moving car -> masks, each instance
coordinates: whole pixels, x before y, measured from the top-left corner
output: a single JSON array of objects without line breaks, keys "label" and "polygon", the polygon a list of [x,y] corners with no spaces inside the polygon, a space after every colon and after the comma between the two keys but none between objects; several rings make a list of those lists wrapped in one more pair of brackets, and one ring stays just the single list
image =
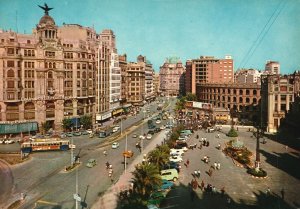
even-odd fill
[{"label": "moving car", "polygon": [[120,126],[115,126],[112,131],[114,133],[120,130]]},{"label": "moving car", "polygon": [[160,175],[163,180],[171,181],[175,181],[173,182],[177,181],[178,177],[178,173],[176,169],[169,169],[165,170],[162,170],[160,171]]},{"label": "moving car", "polygon": [[112,145],[112,149],[117,149],[119,147],[119,143],[118,142],[114,142]]},{"label": "moving car", "polygon": [[139,138],[140,139],[142,140],[146,138],[145,137],[144,135],[140,135]]},{"label": "moving car", "polygon": [[89,159],[86,165],[86,166],[90,168],[94,167],[97,163],[95,159]]},{"label": "moving car", "polygon": [[88,129],[86,130],[89,134],[93,133],[92,129]]},{"label": "moving car", "polygon": [[133,138],[137,138],[138,135],[135,133],[133,134]]},{"label": "moving car", "polygon": [[150,140],[152,137],[152,135],[151,134],[147,134],[146,138]]},{"label": "moving car", "polygon": [[134,151],[128,150],[123,152],[123,157],[130,158],[132,157],[134,153],[132,152]]},{"label": "moving car", "polygon": [[161,122],[161,120],[156,120],[156,124],[160,124]]}]

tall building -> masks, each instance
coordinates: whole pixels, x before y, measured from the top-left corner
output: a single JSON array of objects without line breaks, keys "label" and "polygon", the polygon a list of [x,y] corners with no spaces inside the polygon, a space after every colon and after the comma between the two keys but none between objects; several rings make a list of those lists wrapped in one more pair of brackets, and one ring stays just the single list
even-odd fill
[{"label": "tall building", "polygon": [[276,61],[267,61],[265,67],[265,72],[268,74],[280,74],[280,63]]},{"label": "tall building", "polygon": [[160,78],[158,73],[154,73],[153,78],[154,93],[155,96],[159,96],[160,94]]},{"label": "tall building", "polygon": [[21,34],[10,31],[0,31],[0,75],[3,79],[0,82],[0,117],[1,121],[10,121],[9,127],[4,127],[2,133],[17,133],[31,131],[37,131],[37,125],[41,128],[43,123],[49,123],[55,130],[60,130],[64,118],[76,119],[82,115],[92,115],[94,120],[96,115],[100,121],[109,116],[105,116],[106,111],[109,111],[110,103],[110,80],[111,48],[115,48],[113,38],[107,42],[105,33],[97,34],[93,28],[85,27],[75,24],[65,24],[61,26],[57,26],[53,18],[49,15],[49,11],[45,9],[45,13],[33,31],[33,34]]},{"label": "tall building", "polygon": [[186,79],[185,84],[186,91],[192,93],[196,94],[196,84],[205,83],[228,83],[234,81],[234,64],[233,60],[231,56],[225,56],[225,59],[218,59],[211,56],[202,56],[197,59],[188,60],[186,63],[186,76],[185,74]]},{"label": "tall building", "polygon": [[153,86],[153,75],[154,71],[151,63],[146,58],[146,56],[139,55],[137,58],[137,63],[141,65],[142,65],[145,70],[145,100],[147,101],[152,100],[156,97],[154,97]]},{"label": "tall building", "polygon": [[262,117],[263,125],[265,125],[268,132],[277,132],[281,124],[281,119],[285,118],[286,114],[291,108],[291,104],[295,101],[295,97],[300,94],[300,73],[296,73],[289,75],[284,75],[282,76],[277,74],[263,75],[261,85],[261,100],[263,113],[262,111]]},{"label": "tall building", "polygon": [[135,106],[142,106],[144,105],[145,97],[145,69],[143,64],[139,63],[130,62],[127,64],[126,79],[126,84],[127,82],[126,91],[127,92],[126,99],[127,103],[130,103]]},{"label": "tall building", "polygon": [[126,79],[127,63],[127,55],[125,54],[121,55],[119,55],[119,65],[121,72],[121,103],[122,105],[126,104],[126,94],[127,96],[126,88],[127,84],[126,86]]},{"label": "tall building", "polygon": [[[183,78],[185,70],[179,58],[175,57],[171,57],[166,59],[164,63],[160,68],[159,76],[160,78],[160,89],[161,93],[165,96],[178,96],[184,93],[184,80]],[[180,91],[183,90],[182,92]]]}]

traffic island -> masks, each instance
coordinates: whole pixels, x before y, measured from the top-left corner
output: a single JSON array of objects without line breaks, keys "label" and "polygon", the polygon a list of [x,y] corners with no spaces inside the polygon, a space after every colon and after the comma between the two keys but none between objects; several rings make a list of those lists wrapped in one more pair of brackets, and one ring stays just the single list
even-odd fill
[{"label": "traffic island", "polygon": [[65,167],[64,172],[71,172],[72,171],[79,166],[80,166],[81,163],[79,162],[77,163],[75,163],[71,165]]},{"label": "traffic island", "polygon": [[258,168],[249,168],[247,171],[247,173],[251,175],[252,177],[257,178],[266,178],[267,176],[267,172],[261,168],[257,169]]},{"label": "traffic island", "polygon": [[247,149],[244,145],[244,143],[236,139],[234,140],[230,140],[227,144],[226,142],[226,147],[224,150],[225,154],[229,156],[235,161],[236,161],[244,167],[249,167],[251,162],[250,159],[251,155],[252,157],[252,152]]}]

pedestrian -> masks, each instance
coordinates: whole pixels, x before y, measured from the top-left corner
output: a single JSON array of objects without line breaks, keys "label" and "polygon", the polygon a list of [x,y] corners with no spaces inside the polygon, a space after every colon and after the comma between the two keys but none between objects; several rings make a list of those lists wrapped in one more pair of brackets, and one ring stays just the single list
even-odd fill
[{"label": "pedestrian", "polygon": [[217,163],[217,169],[220,170],[220,168],[221,164],[219,163]]},{"label": "pedestrian", "polygon": [[225,193],[225,188],[224,185],[221,189],[221,193],[223,197]]},{"label": "pedestrian", "polygon": [[207,141],[206,145],[208,148],[209,145],[209,141]]},{"label": "pedestrian", "polygon": [[199,169],[197,172],[197,177],[200,178],[201,172]]},{"label": "pedestrian", "polygon": [[285,192],[284,188],[281,189],[281,194],[282,200],[284,200]]},{"label": "pedestrian", "polygon": [[288,146],[286,144],[285,149],[287,152],[288,150]]},{"label": "pedestrian", "polygon": [[211,178],[212,174],[212,169],[210,168],[208,172],[208,173]]},{"label": "pedestrian", "polygon": [[218,165],[215,161],[214,164],[213,168],[216,170]]},{"label": "pedestrian", "polygon": [[227,204],[230,205],[231,204],[231,200],[229,196],[227,199]]},{"label": "pedestrian", "polygon": [[201,188],[202,192],[205,186],[205,184],[203,180],[202,179],[201,186]]},{"label": "pedestrian", "polygon": [[215,186],[213,186],[212,189],[213,194],[216,194],[217,192],[217,190]]},{"label": "pedestrian", "polygon": [[190,162],[188,158],[186,162],[186,167],[188,167]]}]

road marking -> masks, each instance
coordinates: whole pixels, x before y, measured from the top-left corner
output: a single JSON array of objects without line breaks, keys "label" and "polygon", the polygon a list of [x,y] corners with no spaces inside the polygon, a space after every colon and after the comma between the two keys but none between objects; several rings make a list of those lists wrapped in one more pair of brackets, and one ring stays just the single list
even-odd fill
[{"label": "road marking", "polygon": [[56,206],[59,205],[58,203],[41,200],[38,200],[37,203],[39,203],[43,204]]}]

